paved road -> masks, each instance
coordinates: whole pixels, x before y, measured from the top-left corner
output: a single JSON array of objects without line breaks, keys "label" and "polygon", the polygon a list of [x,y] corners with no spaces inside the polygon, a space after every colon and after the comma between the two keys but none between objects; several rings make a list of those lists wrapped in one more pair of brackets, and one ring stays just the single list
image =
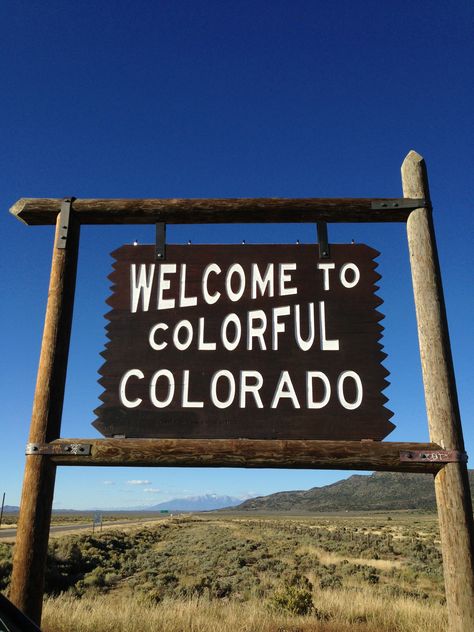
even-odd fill
[{"label": "paved road", "polygon": [[[88,531],[92,531],[92,526],[91,521],[84,523],[79,523],[60,525],[51,526],[50,531],[50,536],[59,535],[69,532]],[[104,530],[114,528],[121,526],[131,526],[146,522],[153,522],[156,520],[148,517],[139,519],[108,522],[104,522],[103,527]],[[14,539],[16,536],[16,528],[2,528],[0,531],[0,540]],[[100,526],[95,527],[96,532],[100,530]],[[163,517],[155,519],[158,520],[163,520]]]}]

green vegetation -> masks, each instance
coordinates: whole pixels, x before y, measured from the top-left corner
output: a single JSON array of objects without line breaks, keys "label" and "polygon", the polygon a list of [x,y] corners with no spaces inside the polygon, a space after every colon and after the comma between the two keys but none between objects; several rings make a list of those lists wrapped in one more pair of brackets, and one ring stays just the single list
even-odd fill
[{"label": "green vegetation", "polygon": [[[415,630],[414,621],[423,621],[423,632],[439,631],[444,609],[443,581],[436,520],[433,516],[400,514],[279,517],[208,514],[163,519],[148,527],[137,527],[127,532],[113,529],[102,533],[65,536],[50,541],[46,589],[54,608],[50,611],[50,626],[45,628],[49,632],[60,630],[60,605],[68,603],[67,612],[98,599],[141,605],[153,617],[163,607],[195,608],[197,602],[219,617],[240,607],[255,618],[257,610],[266,621],[301,619],[315,626],[335,624],[362,625],[361,630],[395,630],[382,621],[390,610],[396,618],[402,608],[414,626],[397,628]],[[0,548],[0,589],[7,590],[11,564],[11,545],[3,544]],[[299,624],[293,630],[342,630],[346,628],[306,627]],[[227,629],[266,629],[261,620],[257,627]],[[186,631],[192,627],[175,627]]]}]

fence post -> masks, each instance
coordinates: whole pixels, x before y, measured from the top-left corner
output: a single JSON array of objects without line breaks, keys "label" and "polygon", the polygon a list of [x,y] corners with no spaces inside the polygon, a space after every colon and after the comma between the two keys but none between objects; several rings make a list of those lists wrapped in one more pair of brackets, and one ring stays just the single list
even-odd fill
[{"label": "fence post", "polygon": [[[59,437],[65,385],[74,298],[80,228],[65,200],[65,212],[61,212],[57,218],[47,305],[29,436],[29,444],[49,442]],[[40,623],[41,617],[46,559],[54,488],[56,467],[47,456],[30,454],[26,459],[20,510],[14,554],[12,578],[9,595],[14,604],[36,623]]]},{"label": "fence post", "polygon": [[[442,285],[432,217],[431,208],[418,208],[409,215],[407,222],[408,242],[412,274],[426,406],[431,441],[440,445],[445,449],[464,451],[464,444],[451,353]],[[441,539],[448,617],[448,628],[450,632],[471,632],[474,628],[474,534],[472,508],[466,462],[447,463],[435,476],[435,487]],[[404,197],[429,198],[429,187],[424,159],[412,150],[404,160],[401,171]]]}]

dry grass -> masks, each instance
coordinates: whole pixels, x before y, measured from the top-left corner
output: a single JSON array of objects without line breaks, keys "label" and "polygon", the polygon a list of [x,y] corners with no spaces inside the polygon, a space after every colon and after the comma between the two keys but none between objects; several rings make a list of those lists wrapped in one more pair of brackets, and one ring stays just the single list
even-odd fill
[{"label": "dry grass", "polygon": [[381,599],[368,590],[353,592],[336,590],[315,592],[314,601],[317,605],[319,617],[314,614],[302,617],[274,613],[262,601],[236,602],[211,601],[204,599],[166,600],[156,605],[151,605],[129,597],[118,597],[103,595],[78,599],[65,595],[45,600],[43,627],[46,632],[222,632],[336,632],[439,632],[445,629],[446,622],[443,607],[431,604],[427,605],[408,599]]},{"label": "dry grass", "polygon": [[345,560],[353,564],[357,564],[365,566],[371,566],[378,569],[385,570],[392,568],[402,568],[402,561],[383,559],[369,559],[344,555],[340,555],[336,553],[326,551],[320,547],[308,546],[304,546],[297,549],[296,553],[308,553],[313,555],[318,559],[321,564],[338,564]]},{"label": "dry grass", "polygon": [[[95,535],[68,536],[51,542],[48,588],[51,596],[45,601],[43,628],[46,632],[333,632],[442,632],[446,625],[439,547],[434,543],[438,536],[434,518],[396,516],[330,517],[233,517],[214,515],[169,518],[147,527],[141,525]],[[8,590],[8,574],[11,563],[11,547],[1,544],[0,549],[0,589]]]}]

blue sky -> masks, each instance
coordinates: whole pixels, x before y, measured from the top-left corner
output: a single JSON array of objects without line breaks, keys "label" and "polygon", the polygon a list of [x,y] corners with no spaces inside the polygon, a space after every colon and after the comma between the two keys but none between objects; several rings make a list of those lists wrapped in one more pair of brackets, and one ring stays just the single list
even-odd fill
[{"label": "blue sky", "polygon": [[[0,492],[5,491],[7,504],[18,504],[47,292],[53,235],[51,227],[26,227],[8,215],[8,209],[19,197],[273,197],[400,197],[400,164],[410,148],[419,151],[427,161],[467,452],[473,452],[472,325],[472,258],[474,138],[472,85],[474,6],[470,1],[441,2],[309,1],[236,2],[144,1],[89,2],[5,0],[0,7],[0,73],[4,93],[0,101],[1,203],[1,393]],[[58,507],[133,506],[151,504],[171,497],[212,493],[243,496],[327,484],[352,472],[127,468],[59,468],[54,503]],[[363,241],[379,250],[385,333],[384,341],[391,384],[386,392],[397,427],[390,440],[428,440],[404,225],[330,225],[329,232],[332,242]],[[83,227],[75,314],[62,431],[64,438],[98,436],[91,425],[100,390],[97,380],[103,346],[110,252],[125,242],[151,243],[154,227]],[[240,243],[315,241],[315,227],[310,225],[173,226],[167,230],[170,243]]]}]

